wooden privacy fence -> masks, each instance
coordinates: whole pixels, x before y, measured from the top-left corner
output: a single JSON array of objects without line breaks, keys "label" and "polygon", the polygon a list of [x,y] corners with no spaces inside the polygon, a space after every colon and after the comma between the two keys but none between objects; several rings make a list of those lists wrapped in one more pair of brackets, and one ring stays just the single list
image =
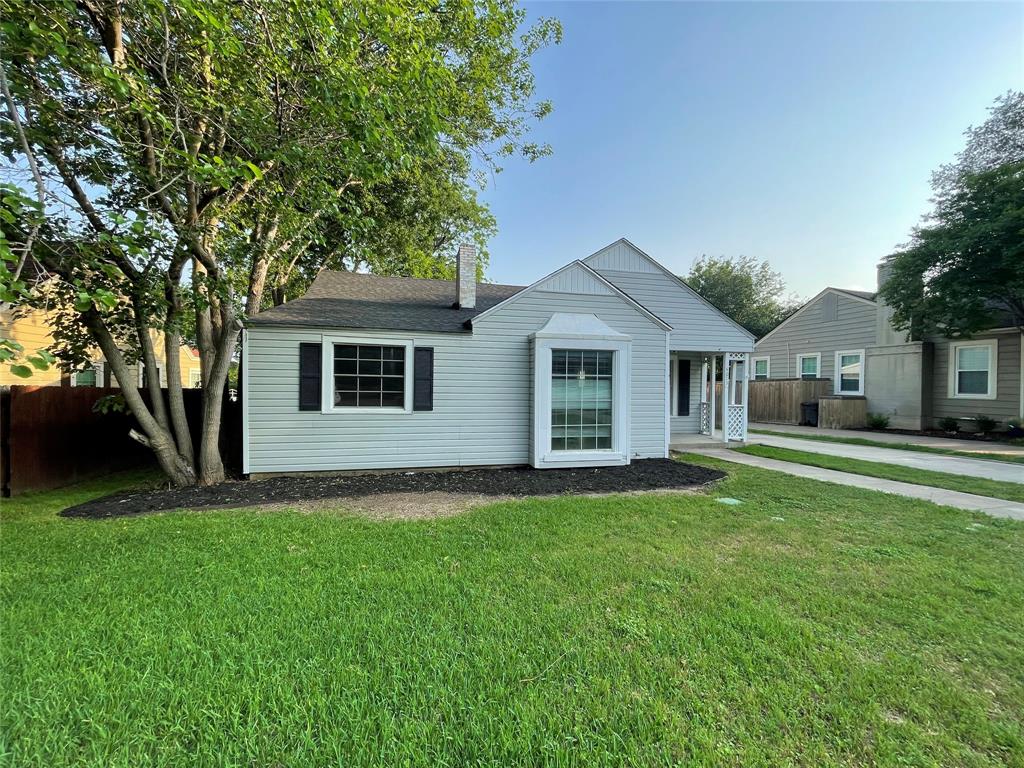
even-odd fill
[{"label": "wooden privacy fence", "polygon": [[[133,417],[125,413],[95,413],[92,406],[102,397],[121,392],[115,388],[32,386],[16,385],[0,390],[0,482],[3,497],[28,491],[60,487],[86,478],[124,469],[156,465],[151,451],[129,437],[129,429],[139,429]],[[221,436],[222,454],[230,470],[240,466],[241,439],[241,405],[225,397]],[[186,410],[194,441],[198,442],[201,427],[202,391],[185,389],[183,393]]]},{"label": "wooden privacy fence", "polygon": [[797,425],[801,420],[801,403],[806,402],[813,402],[830,393],[832,388],[832,381],[828,379],[777,379],[773,380],[750,380],[749,385],[749,398],[748,421]]},{"label": "wooden privacy fence", "polygon": [[866,426],[866,398],[862,396],[826,396],[819,399],[818,427],[831,429],[862,428]]}]

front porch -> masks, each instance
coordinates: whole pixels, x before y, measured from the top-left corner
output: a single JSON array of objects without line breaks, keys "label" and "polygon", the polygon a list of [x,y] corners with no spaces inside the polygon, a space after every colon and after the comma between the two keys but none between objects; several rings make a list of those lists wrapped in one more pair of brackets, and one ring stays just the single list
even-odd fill
[{"label": "front porch", "polygon": [[749,387],[750,352],[737,352],[676,350],[670,352],[669,360],[671,401],[670,406],[670,435],[669,446],[671,450],[691,450],[695,448],[709,448],[732,447],[745,444],[747,434]]}]

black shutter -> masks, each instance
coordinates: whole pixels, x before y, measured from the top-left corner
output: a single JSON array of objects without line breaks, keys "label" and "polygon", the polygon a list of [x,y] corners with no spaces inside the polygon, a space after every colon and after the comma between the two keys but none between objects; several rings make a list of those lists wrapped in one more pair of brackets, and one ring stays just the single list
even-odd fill
[{"label": "black shutter", "polygon": [[434,349],[425,347],[416,347],[414,351],[414,366],[413,411],[433,411],[433,371]]},{"label": "black shutter", "polygon": [[299,348],[299,410],[306,411],[321,411],[321,370],[322,366],[321,343],[300,343]]},{"label": "black shutter", "polygon": [[691,361],[686,359],[680,359],[678,362],[677,377],[678,381],[677,388],[677,416],[688,416],[690,412],[690,371]]}]

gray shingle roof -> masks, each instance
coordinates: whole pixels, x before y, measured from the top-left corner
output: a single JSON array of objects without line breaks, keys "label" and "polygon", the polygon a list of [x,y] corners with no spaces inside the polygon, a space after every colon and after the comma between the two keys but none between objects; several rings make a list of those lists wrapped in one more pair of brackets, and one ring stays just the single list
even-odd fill
[{"label": "gray shingle roof", "polygon": [[316,277],[309,290],[303,297],[263,311],[246,321],[249,325],[351,328],[445,332],[467,332],[466,321],[523,289],[520,286],[477,283],[476,309],[452,309],[456,299],[455,281],[400,277],[384,277],[366,274],[325,270]]}]

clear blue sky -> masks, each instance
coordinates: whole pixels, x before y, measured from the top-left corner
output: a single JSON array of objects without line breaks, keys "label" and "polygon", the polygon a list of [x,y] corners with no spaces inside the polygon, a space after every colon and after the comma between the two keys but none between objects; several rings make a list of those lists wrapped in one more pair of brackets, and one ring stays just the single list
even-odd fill
[{"label": "clear blue sky", "polygon": [[572,3],[528,3],[530,16],[557,16],[564,25],[564,43],[536,55],[537,96],[553,100],[555,112],[540,124],[534,136],[553,145],[554,155],[532,164],[510,160],[483,196],[498,218],[500,233],[492,242],[489,280],[525,284],[624,235],[675,271],[685,274],[700,254],[763,257],[782,273],[791,290],[806,298],[826,285],[873,289],[875,263],[903,241],[928,208],[930,172],[961,148],[966,127],[982,122],[993,99],[1007,89],[1024,89],[1024,3]]}]

